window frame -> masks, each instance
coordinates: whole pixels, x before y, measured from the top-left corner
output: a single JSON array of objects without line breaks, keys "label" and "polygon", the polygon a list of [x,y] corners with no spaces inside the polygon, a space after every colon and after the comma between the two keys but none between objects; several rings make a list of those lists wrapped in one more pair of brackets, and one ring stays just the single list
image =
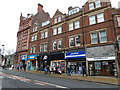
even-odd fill
[{"label": "window frame", "polygon": [[[75,46],[75,42],[74,37],[69,37],[69,43],[69,47],[73,47]],[[73,45],[71,46],[71,41],[73,41]],[[72,38],[74,40],[70,40]]]},{"label": "window frame", "polygon": [[70,31],[74,30],[74,26],[73,22],[70,22],[69,25],[69,31]]},{"label": "window frame", "polygon": [[61,34],[62,32],[62,27],[60,27],[62,26],[58,27],[58,34]]},{"label": "window frame", "polygon": [[98,1],[95,1],[96,8],[97,8],[101,7],[101,3],[100,0],[96,0]]},{"label": "window frame", "polygon": [[57,48],[57,42],[55,41],[53,41],[53,50],[56,50]]},{"label": "window frame", "polygon": [[[80,21],[78,20],[74,22],[74,28],[76,29],[80,28]],[[77,26],[76,27],[76,25],[77,25]]]},{"label": "window frame", "polygon": [[[107,42],[107,35],[106,30],[101,30],[103,31],[99,31],[99,35],[100,43],[104,43]],[[102,32],[105,31],[105,36],[102,36],[101,38],[100,32]],[[104,37],[106,37],[106,41],[100,41],[103,39],[100,39]]]},{"label": "window frame", "polygon": [[118,16],[117,19],[118,27],[120,27],[120,16]]},{"label": "window frame", "polygon": [[[97,24],[96,23],[96,19],[95,15],[91,15],[93,16],[89,16],[89,25]],[[93,22],[94,20],[94,24]]]},{"label": "window frame", "polygon": [[[58,49],[63,49],[62,48],[62,40],[58,40],[58,44],[56,45],[58,45]],[[59,47],[60,44],[60,48]]]},{"label": "window frame", "polygon": [[89,10],[91,10],[95,9],[94,3],[92,2],[93,3],[89,3]]},{"label": "window frame", "polygon": [[[99,14],[97,14],[97,23],[101,23],[101,22],[104,22],[106,20],[104,19],[104,13],[99,13]],[[100,14],[101,14],[101,15]],[[100,16],[99,16],[100,15]]]},{"label": "window frame", "polygon": [[53,35],[57,35],[57,28],[53,28]]},{"label": "window frame", "polygon": [[[75,38],[75,46],[80,46],[81,42],[80,41],[80,35],[76,35]],[[77,44],[77,37],[79,37],[79,44]]]},{"label": "window frame", "polygon": [[[91,44],[98,44],[98,35],[97,32],[92,32],[90,33],[91,39]],[[96,38],[93,38],[92,34],[95,33],[96,34]],[[93,39],[96,39],[97,41],[97,42],[93,42]]]}]

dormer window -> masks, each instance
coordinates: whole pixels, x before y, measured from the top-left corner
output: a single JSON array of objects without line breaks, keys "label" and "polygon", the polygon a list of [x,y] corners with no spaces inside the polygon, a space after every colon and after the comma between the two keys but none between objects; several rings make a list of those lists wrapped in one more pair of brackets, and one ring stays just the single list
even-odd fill
[{"label": "dormer window", "polygon": [[90,3],[89,6],[89,10],[91,10],[95,8],[94,5],[94,3]]},{"label": "dormer window", "polygon": [[59,15],[58,20],[58,22],[61,22],[61,17]]},{"label": "dormer window", "polygon": [[51,21],[46,21],[42,23],[42,26],[45,26],[49,24],[50,22]]},{"label": "dormer window", "polygon": [[80,11],[80,9],[78,8],[74,8],[76,9],[73,9],[69,11],[69,15],[72,15]]},{"label": "dormer window", "polygon": [[63,17],[59,16],[55,18],[54,19],[54,24],[60,22],[61,22],[62,18]]},{"label": "dormer window", "polygon": [[101,5],[100,0],[98,0],[95,2],[96,8],[101,7]]},{"label": "dormer window", "polygon": [[57,18],[54,18],[54,24],[57,23]]}]

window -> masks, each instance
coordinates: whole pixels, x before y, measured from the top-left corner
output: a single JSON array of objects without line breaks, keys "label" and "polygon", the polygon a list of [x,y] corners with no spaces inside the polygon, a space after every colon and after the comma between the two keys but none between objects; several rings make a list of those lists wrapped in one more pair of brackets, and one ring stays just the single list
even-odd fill
[{"label": "window", "polygon": [[44,37],[44,32],[41,32],[41,39],[45,38]]},{"label": "window", "polygon": [[54,24],[57,23],[57,18],[54,18]]},{"label": "window", "polygon": [[37,40],[37,35],[33,36],[35,37],[35,40]]},{"label": "window", "polygon": [[45,31],[45,38],[49,37],[48,36],[48,31]]},{"label": "window", "polygon": [[80,26],[80,22],[79,21],[75,21],[74,23],[75,25],[75,29],[79,28]]},{"label": "window", "polygon": [[37,35],[34,35],[31,37],[31,41],[33,41],[37,40]]},{"label": "window", "polygon": [[46,22],[42,22],[42,26],[45,26],[49,24],[51,22],[49,21],[44,21]]},{"label": "window", "polygon": [[74,45],[74,37],[70,37],[69,40],[69,47],[73,47]]},{"label": "window", "polygon": [[118,37],[118,45],[120,51],[120,37]]},{"label": "window", "polygon": [[44,46],[44,52],[47,51],[47,43],[45,43]]},{"label": "window", "polygon": [[107,42],[106,31],[101,31],[99,32],[100,38],[100,43]]},{"label": "window", "polygon": [[73,22],[71,23],[69,23],[69,31],[73,30]]},{"label": "window", "polygon": [[53,31],[53,35],[56,35],[57,33],[57,28],[54,28]]},{"label": "window", "polygon": [[61,17],[59,15],[58,20],[58,22],[61,22]]},{"label": "window", "polygon": [[33,53],[36,53],[36,46],[33,46]]},{"label": "window", "polygon": [[40,52],[44,52],[44,44],[41,44],[40,47]]},{"label": "window", "polygon": [[97,34],[98,33],[95,32],[91,33],[91,44],[97,44],[98,43],[98,39]]},{"label": "window", "polygon": [[95,24],[96,24],[95,16],[91,16],[90,15],[89,20],[90,25]]},{"label": "window", "polygon": [[90,3],[89,6],[89,10],[95,9],[94,8],[94,3]]},{"label": "window", "polygon": [[120,15],[118,18],[117,16],[118,27],[120,27]]},{"label": "window", "polygon": [[104,17],[103,13],[99,13],[101,14],[97,14],[97,19],[98,23],[103,22],[104,22]]},{"label": "window", "polygon": [[80,11],[80,9],[78,8],[74,8],[76,9],[73,9],[69,11],[69,15],[72,15]]},{"label": "window", "polygon": [[57,42],[55,40],[53,43],[53,50],[56,50],[57,48]]},{"label": "window", "polygon": [[47,51],[47,45],[49,44],[45,43],[43,44],[41,44],[40,47],[40,52],[44,52]]},{"label": "window", "polygon": [[62,41],[60,40],[58,40],[58,49],[61,49],[62,45]]},{"label": "window", "polygon": [[75,42],[76,46],[80,46],[80,36],[78,35],[76,36],[75,37]]},{"label": "window", "polygon": [[33,32],[37,31],[37,26],[35,27],[33,27]]},{"label": "window", "polygon": [[58,27],[58,34],[61,34],[62,32],[62,27]]},{"label": "window", "polygon": [[31,46],[30,51],[31,54],[33,50],[33,49]]},{"label": "window", "polygon": [[101,5],[100,0],[98,0],[94,3],[96,4],[96,8],[101,7]]}]

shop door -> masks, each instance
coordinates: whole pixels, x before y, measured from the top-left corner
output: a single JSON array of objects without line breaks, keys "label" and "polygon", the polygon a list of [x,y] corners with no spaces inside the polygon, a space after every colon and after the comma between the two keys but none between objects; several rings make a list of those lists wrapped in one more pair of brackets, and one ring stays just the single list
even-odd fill
[{"label": "shop door", "polygon": [[103,61],[102,64],[101,75],[108,76],[113,76],[114,74],[113,63],[108,63],[107,61]]}]

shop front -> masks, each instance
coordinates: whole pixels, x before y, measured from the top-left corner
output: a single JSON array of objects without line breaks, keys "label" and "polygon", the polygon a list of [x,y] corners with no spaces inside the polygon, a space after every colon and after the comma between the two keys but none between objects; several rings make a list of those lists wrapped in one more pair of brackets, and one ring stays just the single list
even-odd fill
[{"label": "shop front", "polygon": [[64,53],[60,52],[55,52],[57,53],[51,53],[49,54],[49,58],[51,62],[50,61],[50,65],[52,68],[56,68],[59,72],[59,70],[63,72],[61,73],[65,73],[66,71],[66,62],[64,57]]},{"label": "shop front", "polygon": [[47,66],[47,65],[53,69],[55,67],[56,68],[60,68],[62,72],[65,72],[66,65],[66,61],[64,59],[64,53],[60,52],[53,52],[55,53],[51,53],[47,54],[49,53],[40,54],[39,60],[40,58],[39,63],[40,70],[44,70]]},{"label": "shop front", "polygon": [[27,65],[27,69],[30,70],[36,70],[37,61],[36,60],[37,55],[35,54],[33,55],[28,55]]},{"label": "shop front", "polygon": [[107,45],[105,46],[95,47],[87,48],[87,56],[86,60],[88,61],[88,67],[89,75],[104,76],[116,76],[117,74],[116,66],[115,62],[116,56],[115,58],[114,46],[112,45]]},{"label": "shop front", "polygon": [[22,54],[21,56],[20,54],[20,64],[22,65],[26,63],[27,59],[27,55],[26,54]]},{"label": "shop front", "polygon": [[84,67],[86,68],[86,59],[85,50],[81,49],[77,50],[66,51],[65,56],[66,61],[67,63],[67,67],[70,66],[71,68],[71,72],[74,74],[79,74],[80,71],[81,73],[81,68]]}]

